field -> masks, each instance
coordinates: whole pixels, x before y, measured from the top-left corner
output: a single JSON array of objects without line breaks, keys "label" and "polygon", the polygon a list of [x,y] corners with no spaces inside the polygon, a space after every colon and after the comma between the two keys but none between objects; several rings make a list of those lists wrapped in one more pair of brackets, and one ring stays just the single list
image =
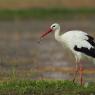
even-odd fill
[{"label": "field", "polygon": [[80,84],[75,84],[69,81],[55,80],[57,81],[51,80],[35,80],[37,81],[33,80],[31,81],[27,80],[29,81],[25,80],[21,81],[20,80],[18,81],[4,82],[0,84],[0,95],[94,95],[95,91],[95,84],[92,83],[92,84],[86,87],[85,85],[85,87],[78,85]]},{"label": "field", "polygon": [[[0,87],[0,91],[1,95],[6,95],[7,92],[8,94],[9,95],[31,95],[29,94],[40,95],[76,95],[76,93],[81,93],[85,95],[90,95],[91,93],[95,93],[94,90],[95,87],[93,85],[86,88],[82,87],[81,88],[79,84],[74,85],[72,82],[68,81],[65,82],[65,84],[64,84],[64,80],[72,80],[73,76],[74,62],[75,62],[73,57],[71,57],[72,55],[67,52],[65,52],[63,47],[57,43],[54,39],[53,33],[48,36],[39,44],[36,42],[38,41],[41,34],[46,31],[50,25],[56,21],[56,22],[60,23],[62,33],[69,30],[77,29],[85,31],[94,36],[95,36],[95,29],[94,25],[95,25],[94,15],[88,15],[90,16],[83,15],[79,15],[74,18],[64,19],[50,19],[38,19],[40,18],[34,19],[21,19],[17,17],[11,20],[9,19],[0,21],[0,83],[1,81]],[[95,65],[91,62],[87,60],[83,61],[83,63],[84,68],[85,66],[84,75],[84,83],[89,82],[95,82]],[[55,81],[58,80],[63,80],[62,82],[60,81]],[[77,83],[79,79],[79,77],[78,76]],[[48,80],[46,81],[41,81],[43,80]]]},{"label": "field", "polygon": [[[87,59],[82,61],[84,69],[83,73],[84,79],[84,85],[82,86],[79,85],[79,76],[78,76],[75,84],[71,82],[74,72],[74,66],[75,60],[72,54],[58,43],[54,39],[54,34],[52,33],[45,38],[40,44],[37,43],[42,33],[48,30],[48,29],[52,23],[57,22],[61,25],[61,33],[63,33],[70,30],[81,30],[85,31],[94,37],[95,37],[95,4],[93,0],[80,0],[79,2],[75,0],[69,1],[71,0],[55,0],[55,4],[54,1],[46,0],[38,1],[40,0],[22,0],[17,1],[15,0],[0,0],[0,95],[94,95],[95,91],[95,65],[93,61]],[[84,86],[88,83],[92,83],[92,84],[85,87]]]}]

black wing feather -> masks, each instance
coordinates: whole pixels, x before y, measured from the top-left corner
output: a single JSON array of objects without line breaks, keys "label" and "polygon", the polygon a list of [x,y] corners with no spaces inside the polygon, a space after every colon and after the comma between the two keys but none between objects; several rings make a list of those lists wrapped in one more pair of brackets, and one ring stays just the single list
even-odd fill
[{"label": "black wing feather", "polygon": [[95,48],[91,48],[89,49],[85,47],[77,48],[79,47],[75,46],[74,49],[75,50],[79,52],[81,52],[87,55],[95,58]]},{"label": "black wing feather", "polygon": [[[92,48],[89,49],[85,47],[78,48],[77,45],[75,45],[74,50],[80,52],[81,52],[87,55],[95,58],[95,48]],[[85,35],[89,38],[88,39],[87,41],[94,47],[95,47],[95,45],[94,38],[88,35]]]},{"label": "black wing feather", "polygon": [[94,38],[92,36],[88,35],[86,35],[88,38],[88,40],[87,40],[91,45],[95,47],[95,45]]}]

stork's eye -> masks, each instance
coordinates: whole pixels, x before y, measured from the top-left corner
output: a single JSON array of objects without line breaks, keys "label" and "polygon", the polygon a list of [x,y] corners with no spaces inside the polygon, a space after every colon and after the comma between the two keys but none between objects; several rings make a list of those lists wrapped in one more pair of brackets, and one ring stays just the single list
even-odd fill
[{"label": "stork's eye", "polygon": [[54,25],[53,27],[55,27]]}]

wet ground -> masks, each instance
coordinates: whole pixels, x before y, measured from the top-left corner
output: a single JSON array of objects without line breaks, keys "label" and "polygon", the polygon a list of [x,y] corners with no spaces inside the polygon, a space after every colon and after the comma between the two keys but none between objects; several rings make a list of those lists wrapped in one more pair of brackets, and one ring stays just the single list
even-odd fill
[{"label": "wet ground", "polygon": [[[37,42],[39,39],[40,35],[48,29],[51,24],[55,22],[54,20],[22,20],[24,21],[19,20],[15,20],[13,21],[0,21],[0,76],[1,80],[6,80],[11,78],[26,79],[70,79],[70,81],[73,76],[74,68],[74,62],[75,62],[72,54],[68,52],[66,52],[64,48],[57,42],[55,41],[53,33],[49,34],[39,45]],[[82,30],[87,32],[91,35],[95,37],[95,20],[91,18],[90,19],[78,20],[79,19],[73,20],[56,20],[56,22],[60,23],[61,27],[61,32],[63,33],[69,30],[74,30],[72,29],[78,30]],[[94,71],[95,66],[93,63],[87,60],[86,60],[82,62],[84,67],[86,69],[84,73],[85,79],[90,80],[94,80],[95,76],[95,69]]]}]

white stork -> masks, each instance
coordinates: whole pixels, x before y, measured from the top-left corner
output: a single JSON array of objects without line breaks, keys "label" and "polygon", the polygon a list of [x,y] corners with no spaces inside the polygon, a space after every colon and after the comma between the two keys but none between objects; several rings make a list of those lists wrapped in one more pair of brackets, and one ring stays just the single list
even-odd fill
[{"label": "white stork", "polygon": [[59,42],[64,46],[65,46],[71,50],[75,57],[76,61],[76,70],[74,76],[73,82],[75,81],[77,73],[78,73],[78,68],[80,71],[80,82],[82,86],[83,82],[82,73],[83,70],[82,65],[80,63],[80,59],[82,59],[82,56],[87,55],[85,56],[95,58],[95,45],[94,38],[89,35],[86,33],[82,31],[78,30],[69,31],[61,35],[60,32],[60,25],[57,23],[53,23],[55,24],[52,24],[47,32],[43,33],[41,37],[40,36],[40,40],[44,38],[45,36],[51,32],[55,32],[55,39]]}]

